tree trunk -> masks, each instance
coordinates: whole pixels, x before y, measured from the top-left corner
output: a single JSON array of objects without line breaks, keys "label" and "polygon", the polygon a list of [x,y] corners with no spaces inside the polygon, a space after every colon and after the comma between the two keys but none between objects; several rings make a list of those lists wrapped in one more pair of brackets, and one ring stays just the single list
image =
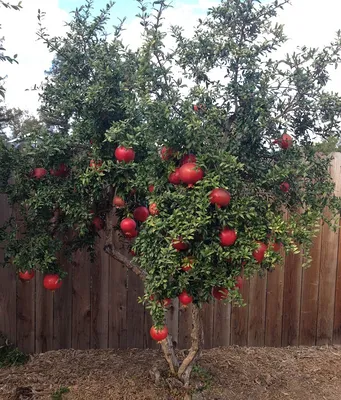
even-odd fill
[{"label": "tree trunk", "polygon": [[187,356],[183,361],[179,368],[178,373],[178,378],[184,383],[184,387],[187,388],[189,387],[191,373],[196,361],[200,358],[203,345],[203,328],[202,313],[200,309],[197,305],[193,304],[192,307],[192,322],[191,343],[191,347]]}]

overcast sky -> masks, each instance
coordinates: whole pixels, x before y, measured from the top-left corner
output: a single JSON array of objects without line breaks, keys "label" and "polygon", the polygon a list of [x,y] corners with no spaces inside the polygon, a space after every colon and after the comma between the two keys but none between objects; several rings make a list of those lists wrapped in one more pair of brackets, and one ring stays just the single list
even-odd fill
[{"label": "overcast sky", "polygon": [[[19,12],[1,9],[0,22],[2,26],[1,36],[5,36],[5,46],[8,55],[13,54],[18,54],[19,65],[10,65],[6,63],[1,63],[1,75],[7,74],[6,89],[7,87],[6,102],[9,106],[15,106],[34,112],[38,105],[38,93],[24,90],[42,82],[44,78],[44,71],[50,68],[52,57],[41,42],[37,42],[36,38],[37,24],[37,10],[40,9],[46,12],[45,24],[48,28],[51,35],[61,35],[65,31],[64,22],[69,19],[69,12],[82,4],[83,0],[22,0],[23,9]],[[292,6],[287,6],[280,16],[278,20],[286,25],[285,31],[291,40],[285,48],[289,51],[298,45],[321,46],[330,42],[335,36],[335,32],[341,28],[341,0],[292,0]],[[204,15],[208,7],[212,6],[218,0],[173,0],[174,8],[168,11],[167,20],[171,23],[186,26],[188,30],[194,24],[198,17]],[[120,18],[127,16],[127,30],[124,35],[125,43],[136,47],[137,30],[141,28],[135,16],[137,11],[136,0],[117,0],[114,8],[113,25],[116,17]],[[334,72],[330,88],[341,92],[341,69]],[[100,9],[108,1],[104,0],[95,0],[96,8]]]}]

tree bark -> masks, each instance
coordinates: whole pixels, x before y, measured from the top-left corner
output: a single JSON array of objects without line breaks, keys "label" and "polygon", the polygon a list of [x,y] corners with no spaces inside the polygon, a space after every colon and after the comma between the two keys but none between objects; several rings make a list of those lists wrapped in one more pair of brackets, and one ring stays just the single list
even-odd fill
[{"label": "tree bark", "polygon": [[197,305],[193,304],[192,307],[192,317],[191,348],[189,349],[189,353],[180,366],[178,372],[178,378],[184,383],[184,387],[187,388],[189,387],[191,373],[196,361],[200,358],[203,345],[203,327],[202,314],[200,309]]},{"label": "tree bark", "polygon": [[172,375],[177,375],[177,373],[179,366],[179,362],[175,354],[174,348],[171,335],[168,335],[166,339],[161,342],[162,349],[167,362],[171,371]]}]

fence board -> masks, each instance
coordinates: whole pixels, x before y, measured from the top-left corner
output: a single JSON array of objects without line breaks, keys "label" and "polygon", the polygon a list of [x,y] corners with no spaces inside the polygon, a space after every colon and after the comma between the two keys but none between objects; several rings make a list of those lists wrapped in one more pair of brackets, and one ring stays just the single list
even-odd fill
[{"label": "fence board", "polygon": [[33,280],[28,282],[24,282],[18,281],[17,284],[17,338],[16,343],[19,348],[23,351],[29,353],[33,353],[35,350],[35,281]]},{"label": "fence board", "polygon": [[242,307],[232,307],[231,324],[231,344],[236,345],[243,346],[247,346],[248,336],[248,325],[249,307],[247,306],[249,298],[250,281],[245,279],[243,286],[241,290],[241,294],[246,305]]},{"label": "fence board", "polygon": [[90,301],[90,272],[91,264],[87,253],[81,253],[78,251],[74,258],[74,263],[72,273],[72,347],[76,349],[86,349],[90,348],[90,341],[91,343],[90,334],[91,310]]},{"label": "fence board", "polygon": [[43,286],[43,275],[41,272],[37,272],[35,278],[36,287],[35,300],[35,311],[36,315],[35,322],[35,352],[39,353],[49,351],[53,346],[53,324],[54,320],[53,315],[53,303],[54,293],[45,289]]},{"label": "fence board", "polygon": [[[17,277],[14,268],[4,268],[0,267],[0,332],[5,334],[12,343],[16,343],[16,283]],[[0,261],[2,261],[3,255],[3,251],[0,247]]]},{"label": "fence board", "polygon": [[179,349],[189,348],[190,344],[190,338],[192,326],[192,321],[191,314],[192,306],[191,304],[185,307],[183,306],[180,307],[179,312],[179,340],[178,345]]},{"label": "fence board", "polygon": [[168,310],[166,317],[166,323],[170,333],[172,337],[173,345],[174,343],[175,348],[178,348],[179,336],[178,337],[179,321],[179,302],[178,298],[174,298],[176,299],[173,299],[170,307]]},{"label": "fence board", "polygon": [[266,274],[265,277],[255,276],[250,280],[249,305],[248,332],[248,346],[264,346],[265,340],[265,318],[266,296],[266,287],[267,279],[266,281]]},{"label": "fence board", "polygon": [[227,346],[230,344],[231,328],[231,304],[226,304],[220,301],[216,301],[214,305],[213,312],[214,317],[213,318],[213,335],[211,345],[211,347],[220,346]]},{"label": "fence board", "polygon": [[[334,320],[333,333],[333,343],[340,345],[341,343],[341,236],[339,233],[338,252],[338,259],[337,276],[336,280],[335,301]],[[341,219],[340,221],[339,227],[341,230]]]},{"label": "fence board", "polygon": [[127,344],[128,348],[143,348],[144,317],[144,307],[142,303],[138,303],[138,297],[143,296],[143,286],[140,278],[130,271],[128,271],[128,281],[127,304]]}]

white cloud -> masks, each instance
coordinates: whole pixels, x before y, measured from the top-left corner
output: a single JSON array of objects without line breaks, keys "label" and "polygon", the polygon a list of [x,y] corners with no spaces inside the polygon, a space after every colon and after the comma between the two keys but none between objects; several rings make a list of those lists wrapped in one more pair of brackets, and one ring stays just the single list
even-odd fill
[{"label": "white cloud", "polygon": [[[44,78],[44,70],[49,68],[52,58],[42,42],[37,42],[35,34],[37,30],[37,12],[38,8],[46,12],[45,24],[51,34],[64,34],[63,22],[68,19],[68,15],[58,7],[58,0],[23,0],[24,9],[19,12],[5,10],[1,9],[1,21],[3,28],[0,33],[6,37],[5,46],[10,54],[18,53],[19,66],[1,64],[1,70],[8,74],[6,102],[11,106],[16,106],[34,111],[38,104],[38,97],[36,92],[25,92],[25,89],[41,82]],[[322,2],[315,0],[292,0],[293,5],[288,7],[279,15],[279,21],[286,25],[285,31],[290,39],[284,50],[290,51],[297,45],[306,44],[312,46],[321,46],[328,43],[334,38],[336,30],[341,29],[341,0],[326,0]],[[206,12],[207,8],[217,3],[217,0],[198,0],[197,4],[185,5],[179,1],[174,8],[168,10],[166,15],[167,19],[165,27],[174,24],[184,26],[186,33],[191,33],[198,18]],[[138,19],[134,19],[127,27],[127,31],[123,35],[125,43],[136,49],[141,42],[140,35],[142,29]],[[341,91],[341,79],[337,77],[338,71],[333,73],[333,80],[329,86],[331,89]],[[167,46],[172,44],[167,39]]]}]

